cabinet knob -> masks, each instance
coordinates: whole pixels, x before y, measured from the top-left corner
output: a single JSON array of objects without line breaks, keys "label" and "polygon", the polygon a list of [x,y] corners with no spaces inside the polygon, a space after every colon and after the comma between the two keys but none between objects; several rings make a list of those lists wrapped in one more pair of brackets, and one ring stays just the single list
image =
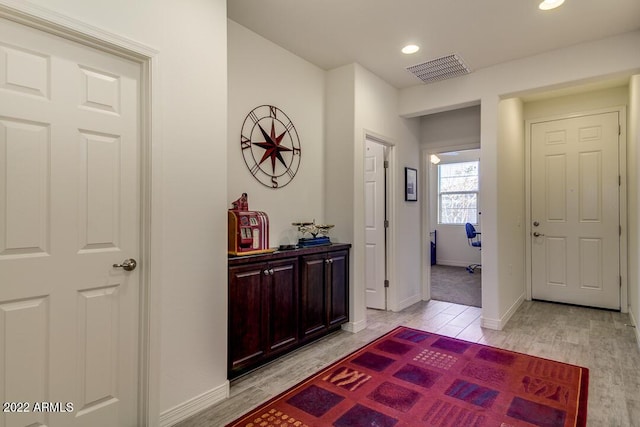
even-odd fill
[{"label": "cabinet knob", "polygon": [[272,275],[274,274],[274,270],[273,269],[269,269],[269,274]]},{"label": "cabinet knob", "polygon": [[266,268],[263,272],[264,275],[269,275],[269,270],[267,269]]}]

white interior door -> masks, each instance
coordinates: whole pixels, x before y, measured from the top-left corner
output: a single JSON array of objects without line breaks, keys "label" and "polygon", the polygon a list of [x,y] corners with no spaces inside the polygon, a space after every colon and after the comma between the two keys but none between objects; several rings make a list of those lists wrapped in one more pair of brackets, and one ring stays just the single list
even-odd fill
[{"label": "white interior door", "polygon": [[617,112],[611,112],[532,124],[531,130],[531,192],[532,298],[537,299],[615,309],[620,309],[619,232],[619,120]]},{"label": "white interior door", "polygon": [[367,139],[365,150],[365,231],[366,240],[365,259],[366,304],[368,308],[386,309],[385,274],[385,171],[384,167],[385,155],[385,145]]},{"label": "white interior door", "polygon": [[[112,266],[129,258],[139,259],[140,210],[139,149],[139,85],[141,72],[139,64],[0,18],[0,384],[0,401],[28,403],[30,413],[0,413],[0,426],[132,426],[137,425],[139,270],[127,271]],[[42,412],[36,411],[38,402],[54,402]]]}]

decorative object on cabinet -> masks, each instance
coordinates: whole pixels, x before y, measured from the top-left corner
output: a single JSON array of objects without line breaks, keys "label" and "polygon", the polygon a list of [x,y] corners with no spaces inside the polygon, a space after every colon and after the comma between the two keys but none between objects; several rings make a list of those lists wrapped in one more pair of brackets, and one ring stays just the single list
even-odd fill
[{"label": "decorative object on cabinet", "polygon": [[[301,247],[317,246],[322,245],[327,245],[332,244],[328,235],[329,230],[334,227],[334,225],[316,224],[315,220],[312,222],[302,222],[292,223],[292,225],[297,226],[299,232],[302,233],[302,237],[299,239],[298,244]],[[312,237],[304,237],[306,233],[311,234]]]},{"label": "decorative object on cabinet", "polygon": [[228,254],[237,256],[272,252],[276,249],[269,248],[269,220],[267,214],[264,212],[248,210],[248,198],[247,193],[243,193],[241,197],[232,203],[233,207],[228,212]]},{"label": "decorative object on cabinet", "polygon": [[299,168],[301,157],[301,146],[297,131],[289,117],[280,108],[270,105],[260,105],[250,111],[244,120],[241,131],[241,150],[246,165],[250,172],[261,184],[274,189],[284,187],[293,180]]},{"label": "decorative object on cabinet", "polygon": [[417,184],[417,170],[413,168],[405,167],[405,201],[418,201]]},{"label": "decorative object on cabinet", "polygon": [[328,246],[303,248],[245,257],[230,258],[228,273],[228,378],[233,379],[296,348],[336,330],[349,319],[348,306],[349,280],[349,244],[333,244]]}]

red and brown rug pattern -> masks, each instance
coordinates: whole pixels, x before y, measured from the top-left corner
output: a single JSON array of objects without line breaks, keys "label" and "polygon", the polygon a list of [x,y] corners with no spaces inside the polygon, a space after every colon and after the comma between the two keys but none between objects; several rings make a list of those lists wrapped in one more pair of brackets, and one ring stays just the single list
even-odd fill
[{"label": "red and brown rug pattern", "polygon": [[588,369],[581,367],[465,341],[405,327],[399,327],[307,379],[228,425],[235,427],[303,427],[333,426],[338,427],[447,426],[481,427],[486,426],[507,427],[516,426],[575,427],[586,425],[588,382]]}]

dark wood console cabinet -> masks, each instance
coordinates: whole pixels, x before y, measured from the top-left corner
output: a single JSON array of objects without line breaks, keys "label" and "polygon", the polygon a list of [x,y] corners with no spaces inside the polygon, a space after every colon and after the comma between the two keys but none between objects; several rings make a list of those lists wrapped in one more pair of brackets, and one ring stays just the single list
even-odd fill
[{"label": "dark wood console cabinet", "polygon": [[228,377],[232,379],[292,350],[306,343],[332,332],[348,321],[349,244],[334,244],[327,246],[281,251],[266,254],[229,258],[228,283]]},{"label": "dark wood console cabinet", "polygon": [[348,251],[343,250],[329,252],[310,255],[301,256],[301,275],[300,288],[301,292],[300,331],[300,339],[305,340],[312,339],[319,335],[323,335],[336,326],[348,321]]}]

